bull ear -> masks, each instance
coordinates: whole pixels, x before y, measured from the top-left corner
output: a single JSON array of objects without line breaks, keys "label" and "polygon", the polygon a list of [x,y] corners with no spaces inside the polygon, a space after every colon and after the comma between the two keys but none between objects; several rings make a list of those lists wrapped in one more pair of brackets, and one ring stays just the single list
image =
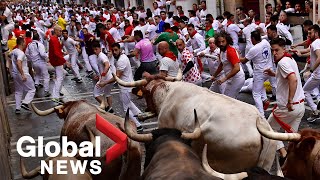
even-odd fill
[{"label": "bull ear", "polygon": [[313,149],[316,142],[316,139],[313,137],[309,137],[305,138],[300,142],[297,145],[297,150],[298,148],[300,153],[301,152],[305,154],[307,154],[311,153],[312,149]]}]

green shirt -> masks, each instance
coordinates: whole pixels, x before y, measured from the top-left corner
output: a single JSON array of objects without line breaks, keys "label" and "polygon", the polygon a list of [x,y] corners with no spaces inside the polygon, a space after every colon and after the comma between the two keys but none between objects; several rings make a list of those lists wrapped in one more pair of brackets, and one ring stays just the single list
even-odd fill
[{"label": "green shirt", "polygon": [[208,45],[208,40],[206,40],[212,37],[214,37],[215,33],[213,28],[212,28],[208,31],[206,31],[205,38],[205,43],[207,48],[209,44]]},{"label": "green shirt", "polygon": [[170,51],[172,51],[176,56],[177,58],[178,56],[178,52],[177,47],[172,43],[177,41],[175,40],[179,39],[179,37],[174,31],[174,34],[172,34],[168,32],[163,32],[156,40],[154,43],[154,44],[158,44],[159,42],[164,41],[168,42]]}]

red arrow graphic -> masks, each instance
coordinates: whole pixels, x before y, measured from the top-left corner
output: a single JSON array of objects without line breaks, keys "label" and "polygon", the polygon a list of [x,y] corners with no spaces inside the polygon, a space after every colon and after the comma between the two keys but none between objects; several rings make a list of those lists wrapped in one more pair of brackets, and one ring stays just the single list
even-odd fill
[{"label": "red arrow graphic", "polygon": [[115,159],[122,155],[127,149],[127,135],[122,132],[117,128],[113,126],[113,125],[98,114],[96,114],[96,125],[97,129],[115,142],[116,144],[107,149],[106,154],[106,164],[108,164]]}]

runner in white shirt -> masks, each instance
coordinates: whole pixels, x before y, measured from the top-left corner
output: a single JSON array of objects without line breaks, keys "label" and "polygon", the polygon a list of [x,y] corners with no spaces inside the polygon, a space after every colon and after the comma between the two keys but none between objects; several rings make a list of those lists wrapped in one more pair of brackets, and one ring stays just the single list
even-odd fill
[{"label": "runner in white shirt", "polygon": [[122,40],[119,32],[114,26],[113,28],[113,24],[111,20],[109,20],[107,21],[107,25],[106,27],[109,32],[113,37],[115,41],[116,42],[120,42]]},{"label": "runner in white shirt", "polygon": [[[205,49],[205,50],[198,53],[198,56],[202,58],[202,61],[204,61],[204,64],[207,64],[209,69],[210,75],[213,76],[215,72],[216,72],[218,68],[220,63],[219,59],[220,55],[220,50],[215,44],[215,39],[213,38],[208,39],[209,47]],[[214,92],[222,94],[224,93],[224,90],[226,86],[226,82],[225,82],[220,85],[215,81],[213,81],[209,89]],[[224,77],[224,73],[223,70],[217,75],[216,79],[220,79]]]},{"label": "runner in white shirt", "polygon": [[[12,75],[14,83],[15,89],[15,94],[16,108],[15,113],[20,115],[21,111],[21,107],[22,108],[28,111],[31,111],[28,105],[33,99],[36,91],[33,80],[29,73],[29,70],[27,64],[27,60],[25,55],[23,51],[25,47],[25,42],[24,38],[18,38],[17,40],[17,44],[18,48],[14,49],[11,53],[12,69]],[[22,97],[25,92],[27,92],[25,97],[22,101]]]},{"label": "runner in white shirt", "polygon": [[[134,82],[133,77],[132,70],[129,58],[124,54],[121,53],[121,51],[120,44],[116,43],[112,45],[112,50],[113,56],[116,61],[116,71],[115,75],[123,81],[128,82]],[[122,105],[124,111],[125,113],[128,109],[129,111],[129,118],[136,124],[137,130],[138,132],[142,132],[143,128],[140,123],[135,116],[136,115],[140,114],[141,112],[133,102],[132,102],[130,94],[132,88],[128,87],[120,86],[120,94],[119,94]],[[115,81],[114,77],[107,82],[105,83],[108,84],[115,82]]]},{"label": "runner in white shirt", "polygon": [[68,36],[68,32],[67,30],[63,30],[62,33],[62,43],[65,48],[66,49],[69,56],[68,59],[66,56],[65,59],[71,63],[72,70],[75,77],[75,78],[71,79],[74,80],[78,83],[82,83],[82,79],[79,72],[79,68],[77,64],[78,58],[78,53],[77,48],[79,48],[80,50],[79,43],[80,42],[77,42]]},{"label": "runner in white shirt", "polygon": [[147,31],[146,29],[146,34],[150,41],[156,38],[158,34],[156,33],[157,27],[154,22],[154,19],[150,17],[148,20],[149,24]]},{"label": "runner in white shirt", "polygon": [[306,100],[313,112],[311,116],[306,120],[309,122],[313,122],[320,119],[319,111],[320,107],[320,103],[318,103],[318,105],[314,103],[311,95],[312,91],[320,85],[320,68],[319,64],[320,58],[320,29],[318,25],[314,25],[308,29],[308,36],[310,39],[312,43],[308,49],[297,50],[293,51],[298,53],[296,54],[303,54],[311,52],[310,53],[310,70],[312,73],[310,77],[307,81],[303,87],[304,93],[305,91]]},{"label": "runner in white shirt", "polygon": [[10,32],[14,29],[14,23],[12,18],[12,14],[11,10],[7,7],[7,5],[6,1],[1,1],[0,4],[0,21],[2,22],[1,25],[1,30],[2,38],[1,43],[3,46],[3,50],[8,50],[7,43],[9,36]]},{"label": "runner in white shirt", "polygon": [[158,8],[158,3],[157,2],[153,2],[153,16],[159,15],[160,17],[160,13],[161,11],[159,7]]},{"label": "runner in white shirt", "polygon": [[41,82],[40,84],[40,80],[44,80],[44,96],[48,98],[51,94],[49,92],[49,85],[50,77],[48,71],[47,64],[48,58],[48,54],[46,53],[44,45],[39,41],[40,39],[39,35],[37,33],[33,33],[33,40],[28,46],[26,49],[25,53],[28,60],[32,62],[32,65],[35,72],[34,78],[35,80],[35,86],[36,88],[42,86]]},{"label": "runner in white shirt", "polygon": [[264,112],[268,107],[270,103],[268,100],[264,86],[264,81],[269,80],[273,88],[273,93],[275,96],[276,90],[276,81],[274,77],[264,74],[265,69],[274,69],[272,56],[271,51],[271,47],[268,41],[264,39],[265,40],[261,40],[260,32],[258,31],[252,31],[251,36],[252,42],[254,46],[248,52],[245,57],[240,59],[242,63],[246,63],[250,61],[253,63],[253,68],[254,66],[253,73],[253,86],[252,93],[255,104],[261,115],[264,117]]},{"label": "runner in white shirt", "polygon": [[113,84],[111,84],[105,85],[105,83],[112,79],[112,71],[111,64],[108,57],[101,51],[101,47],[99,42],[93,42],[93,44],[92,44],[94,52],[97,56],[98,66],[100,75],[101,75],[99,80],[94,87],[93,94],[96,100],[100,103],[103,101],[105,96],[107,99],[107,103],[108,105],[105,110],[107,112],[113,113],[114,112],[112,108],[112,101],[111,90],[113,86]]},{"label": "runner in white shirt", "polygon": [[[291,126],[291,132],[298,132],[299,125],[303,116],[305,111],[304,98],[304,93],[302,87],[301,81],[297,64],[295,60],[286,53],[285,45],[285,41],[281,38],[277,38],[271,41],[272,51],[274,55],[274,59],[277,64],[277,69],[275,73],[270,69],[266,70],[265,73],[272,76],[276,76],[277,86],[276,98],[277,102],[277,107],[273,111],[269,117],[268,121],[270,125],[275,131],[279,131],[281,127],[276,119],[277,119]],[[284,158],[287,156],[287,153],[282,142],[279,140],[277,147],[281,157]]]},{"label": "runner in white shirt", "polygon": [[213,79],[215,81],[218,75],[223,69],[226,76],[222,78],[217,80],[217,83],[221,84],[225,82],[226,82],[226,87],[224,91],[224,95],[234,98],[238,96],[239,92],[245,81],[245,75],[240,65],[240,62],[238,53],[236,49],[231,46],[233,42],[229,34],[225,33],[221,33],[217,35],[216,40],[215,38],[216,44],[220,49],[220,64],[217,70],[212,77],[212,81]]},{"label": "runner in white shirt", "polygon": [[226,24],[226,29],[227,33],[229,33],[233,41],[233,47],[238,50],[239,50],[239,47],[238,42],[239,38],[238,36],[242,34],[242,30],[237,26],[239,25],[234,24],[234,15],[230,14],[227,19],[228,19],[227,26]]}]

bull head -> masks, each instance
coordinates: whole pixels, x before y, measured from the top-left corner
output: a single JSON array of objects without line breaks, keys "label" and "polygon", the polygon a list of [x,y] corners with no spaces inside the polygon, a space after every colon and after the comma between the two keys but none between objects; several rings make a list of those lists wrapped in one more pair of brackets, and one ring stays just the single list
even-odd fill
[{"label": "bull head", "polygon": [[[125,122],[125,126],[124,124],[126,134],[130,137],[130,139],[140,142],[149,142],[153,140],[153,136],[152,133],[144,134],[138,134],[135,132],[133,130],[130,125],[129,120],[129,108],[126,113]],[[194,110],[195,121],[195,125],[196,127],[193,133],[187,133],[183,132],[181,136],[182,139],[189,140],[193,140],[198,139],[201,135],[201,131],[199,122],[197,116],[196,110]]]}]

